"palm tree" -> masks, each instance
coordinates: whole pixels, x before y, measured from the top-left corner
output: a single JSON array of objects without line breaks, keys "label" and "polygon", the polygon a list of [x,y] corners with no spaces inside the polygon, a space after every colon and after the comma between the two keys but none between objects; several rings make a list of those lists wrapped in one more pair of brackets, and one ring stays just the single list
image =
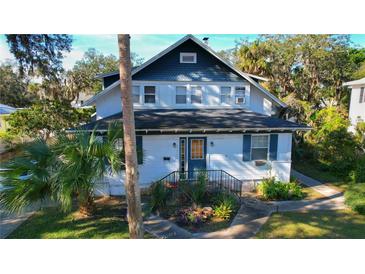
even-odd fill
[{"label": "palm tree", "polygon": [[1,171],[0,175],[2,178],[1,184],[5,187],[0,193],[0,206],[11,212],[18,212],[35,202],[51,197],[52,189],[52,185],[50,180],[51,176],[51,170],[56,158],[54,153],[43,139],[37,139],[33,142],[23,146],[23,150],[22,154],[6,163]]},{"label": "palm tree", "polygon": [[117,141],[122,138],[122,132],[120,124],[119,126],[112,125],[106,136],[97,136],[96,130],[91,133],[80,131],[70,135],[60,135],[52,146],[58,158],[57,167],[52,177],[54,187],[54,191],[57,195],[57,199],[65,211],[71,209],[73,196],[76,197],[81,214],[88,216],[93,214],[94,210],[94,190],[97,182],[101,180],[106,173],[116,173],[121,170],[123,164],[122,159],[122,151],[116,149]]},{"label": "palm tree", "polygon": [[120,82],[122,102],[124,139],[126,176],[126,194],[128,209],[128,220],[130,236],[132,238],[143,238],[143,227],[141,207],[141,201],[140,190],[138,182],[138,169],[136,145],[135,126],[132,97],[131,84],[132,86],[131,71],[130,44],[130,36],[127,34],[118,34],[118,40],[120,63],[119,69],[120,71]]},{"label": "palm tree", "polygon": [[73,198],[76,198],[80,213],[88,216],[93,214],[94,209],[93,194],[96,186],[95,183],[108,173],[116,173],[123,168],[123,151],[116,149],[118,139],[122,138],[122,131],[120,125],[112,124],[109,128],[105,137],[98,136],[96,130],[91,133],[83,131],[79,131],[74,134],[62,134],[56,137],[55,141],[48,145],[44,140],[39,140],[26,147],[24,155],[10,162],[1,176],[5,178],[2,183],[5,187],[4,191],[0,193],[0,204],[10,211],[19,211],[33,202],[49,197],[53,200],[58,202],[63,210],[67,211],[71,210]]}]

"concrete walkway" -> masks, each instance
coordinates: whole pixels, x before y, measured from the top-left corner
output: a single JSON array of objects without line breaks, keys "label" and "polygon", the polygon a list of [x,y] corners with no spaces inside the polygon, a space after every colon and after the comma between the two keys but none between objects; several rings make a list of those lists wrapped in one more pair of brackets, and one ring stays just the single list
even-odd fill
[{"label": "concrete walkway", "polygon": [[0,213],[0,239],[4,239],[13,231],[26,220],[35,212],[33,211],[29,211],[31,212],[27,212],[19,214],[13,214],[9,215],[9,214]]},{"label": "concrete walkway", "polygon": [[271,214],[271,210],[262,209],[254,208],[248,205],[242,204],[236,216],[229,227],[225,229],[213,232],[205,233],[196,233],[192,235],[196,239],[245,239],[253,237],[259,230],[263,224],[267,221]]},{"label": "concrete walkway", "polygon": [[344,199],[343,194],[339,194],[331,196],[326,198],[322,199],[307,201],[303,200],[297,201],[283,201],[271,202],[272,206],[274,207],[274,211],[278,212],[293,211],[319,210],[339,210],[348,208],[344,203]]},{"label": "concrete walkway", "polygon": [[299,180],[303,184],[322,194],[326,198],[308,201],[303,200],[299,201],[283,201],[271,202],[271,204],[274,208],[274,211],[280,212],[281,211],[294,211],[317,210],[338,210],[347,208],[344,202],[344,198],[343,193],[320,182],[314,179],[304,175],[292,169],[292,176]]},{"label": "concrete walkway", "polygon": [[297,179],[303,184],[322,194],[323,196],[328,197],[332,197],[341,194],[341,192],[322,183],[295,170],[291,170],[291,175]]},{"label": "concrete walkway", "polygon": [[4,239],[19,226],[37,211],[41,208],[44,207],[48,207],[56,205],[52,202],[48,201],[42,201],[44,202],[39,202],[32,204],[33,205],[27,207],[23,212],[15,214],[16,213],[10,213],[5,210],[0,208],[0,239]]},{"label": "concrete walkway", "polygon": [[157,216],[153,215],[149,216],[144,222],[144,229],[149,233],[160,239],[187,239],[192,238],[192,234],[188,231],[184,229],[169,221]]}]

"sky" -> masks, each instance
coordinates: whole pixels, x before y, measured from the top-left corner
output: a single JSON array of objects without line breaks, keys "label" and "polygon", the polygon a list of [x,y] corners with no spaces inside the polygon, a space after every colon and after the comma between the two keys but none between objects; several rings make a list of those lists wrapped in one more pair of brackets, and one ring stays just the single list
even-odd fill
[{"label": "sky", "polygon": [[[63,62],[66,69],[71,69],[77,60],[81,59],[85,51],[86,51],[90,48],[94,48],[106,55],[111,54],[118,56],[117,39],[117,35],[109,35],[103,34],[101,35],[73,35],[72,51],[66,55]],[[135,34],[131,36],[131,51],[136,53],[146,61],[166,48],[184,36],[184,34],[155,35],[151,34],[146,35]],[[236,42],[243,38],[243,39],[254,40],[259,35],[251,34],[200,34],[195,36],[200,39],[205,37],[209,37],[209,44],[212,49],[216,51],[234,48],[236,44]],[[0,35],[0,63],[13,58],[6,43],[5,35]],[[350,36],[355,46],[365,47],[365,34],[354,34]]]}]

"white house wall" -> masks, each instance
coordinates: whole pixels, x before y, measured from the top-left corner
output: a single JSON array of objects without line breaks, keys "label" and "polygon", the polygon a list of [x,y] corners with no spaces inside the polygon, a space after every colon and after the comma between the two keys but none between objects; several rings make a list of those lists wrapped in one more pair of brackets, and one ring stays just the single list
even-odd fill
[{"label": "white house wall", "polygon": [[359,116],[364,122],[365,120],[365,102],[359,103],[360,91],[361,87],[365,87],[364,85],[360,85],[356,86],[352,86],[350,106],[349,115],[349,117],[352,125],[350,129],[350,130],[354,131],[355,127],[359,120]]},{"label": "white house wall", "polygon": [[[241,180],[254,181],[259,181],[266,177],[273,176],[282,181],[290,181],[291,155],[291,147],[292,137],[290,133],[280,133],[278,140],[278,157],[276,161],[272,161],[266,166],[256,167],[254,161],[244,162],[242,154],[243,148],[243,134],[196,135],[201,137],[206,135],[207,139],[207,169],[223,170]],[[179,170],[179,137],[194,137],[195,135],[184,136],[185,135],[154,135],[143,136],[143,151],[144,157],[143,164],[139,166],[139,180],[141,187],[145,187],[167,175],[171,172]],[[118,176],[107,176],[103,183],[98,184],[99,187],[98,194],[104,194],[119,195],[124,194],[124,172]],[[171,160],[164,160],[164,157],[169,157]]]},{"label": "white house wall", "polygon": [[[133,81],[133,85],[140,87],[140,103],[135,103],[134,105],[135,109],[166,108],[176,109],[199,108],[243,108],[267,115],[271,116],[273,103],[271,99],[260,91],[255,87],[246,82],[237,83],[235,82],[179,82],[157,82]],[[108,94],[100,97],[96,101],[96,107],[97,119],[101,119],[119,112],[121,111],[121,95],[119,85],[111,90]],[[156,86],[156,104],[144,104],[143,87],[149,85]],[[201,86],[203,91],[203,97],[202,104],[191,104],[190,99],[190,87],[197,85]],[[234,86],[246,86],[245,101],[245,105],[238,105],[234,104]],[[176,86],[187,86],[187,96],[188,100],[187,104],[176,104],[175,100],[176,90]],[[222,86],[231,86],[231,104],[222,104],[220,97],[221,93],[220,92]]]},{"label": "white house wall", "polygon": [[96,102],[96,112],[97,120],[100,119],[107,117],[116,113],[122,112],[121,111],[121,92],[119,87],[115,87],[108,95],[99,97]]},{"label": "white house wall", "polygon": [[251,86],[251,90],[250,95],[251,98],[250,103],[250,109],[255,112],[264,114],[270,116],[271,116],[272,112],[272,101],[269,97],[265,95],[254,86]]}]

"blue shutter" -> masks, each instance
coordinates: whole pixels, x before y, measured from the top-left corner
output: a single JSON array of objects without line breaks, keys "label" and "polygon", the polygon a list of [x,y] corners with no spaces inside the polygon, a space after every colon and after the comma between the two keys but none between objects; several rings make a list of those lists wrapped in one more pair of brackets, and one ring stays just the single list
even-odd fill
[{"label": "blue shutter", "polygon": [[246,134],[244,135],[243,136],[243,161],[250,161],[251,159],[251,136],[250,134]]},{"label": "blue shutter", "polygon": [[278,134],[271,134],[270,137],[270,141],[269,156],[269,160],[277,160],[277,156],[278,140]]},{"label": "blue shutter", "polygon": [[142,136],[136,136],[136,140],[137,154],[137,160],[138,164],[143,164],[143,140]]}]

